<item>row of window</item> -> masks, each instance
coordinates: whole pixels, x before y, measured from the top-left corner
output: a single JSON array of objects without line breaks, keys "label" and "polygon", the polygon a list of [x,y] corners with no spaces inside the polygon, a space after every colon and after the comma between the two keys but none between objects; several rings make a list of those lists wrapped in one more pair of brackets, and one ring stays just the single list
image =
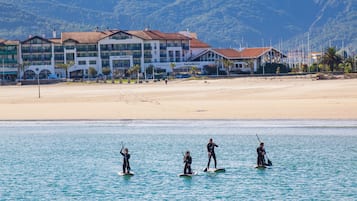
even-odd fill
[{"label": "row of window", "polygon": [[11,54],[1,55],[0,53],[0,61],[2,61],[2,59],[7,60],[8,59],[9,60],[13,60],[17,58],[17,55]]},{"label": "row of window", "polygon": [[141,44],[107,44],[105,45],[101,45],[100,47],[101,51],[111,51],[120,50],[118,51],[125,50],[141,50]]},{"label": "row of window", "polygon": [[23,58],[24,61],[48,61],[49,59],[49,62],[52,58],[52,55],[48,55],[49,54],[45,55],[24,55]]},{"label": "row of window", "polygon": [[[127,68],[131,67],[130,64],[130,60],[113,60],[113,67]],[[104,59],[103,61],[102,59],[102,67],[109,67],[110,65],[110,63],[108,59]],[[133,59],[133,64],[136,65],[140,65],[141,63],[141,59]],[[150,61],[151,62],[146,62],[148,63],[152,62]]]},{"label": "row of window", "polygon": [[97,57],[97,52],[93,53],[95,52],[91,53],[77,53],[77,57]]},{"label": "row of window", "polygon": [[49,61],[24,61],[24,64],[27,65],[51,65],[51,62]]},{"label": "row of window", "polygon": [[101,54],[101,58],[103,59],[107,59],[111,56],[124,56],[129,55],[134,57],[132,58],[141,58],[142,55],[140,51],[136,51],[132,52],[130,51],[126,51],[124,52],[109,52],[111,53],[103,52]]},{"label": "row of window", "polygon": [[17,46],[7,45],[5,46],[0,46],[0,52],[15,51],[17,50]]},{"label": "row of window", "polygon": [[3,61],[4,64],[12,64],[17,63],[17,59],[10,59],[6,58],[8,59],[0,59],[0,63],[1,65]]},{"label": "row of window", "polygon": [[[78,61],[78,65],[86,65],[87,63],[87,61]],[[98,63],[94,60],[90,60],[89,63],[89,65],[95,65]]]},{"label": "row of window", "polygon": [[50,47],[43,46],[41,47],[22,47],[22,53],[39,53],[52,52],[52,48]]}]

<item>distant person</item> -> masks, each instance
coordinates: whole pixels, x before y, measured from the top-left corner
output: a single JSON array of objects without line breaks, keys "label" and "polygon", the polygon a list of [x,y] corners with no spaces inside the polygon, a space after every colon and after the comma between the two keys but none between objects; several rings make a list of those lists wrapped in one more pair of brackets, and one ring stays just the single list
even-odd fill
[{"label": "distant person", "polygon": [[129,165],[130,154],[128,152],[128,148],[124,148],[123,145],[120,151],[120,152],[123,157],[123,173],[125,174],[129,174],[130,172],[130,163]]},{"label": "distant person", "polygon": [[167,85],[168,81],[167,77],[165,80],[165,84]]},{"label": "distant person", "polygon": [[267,164],[265,162],[265,156],[266,152],[265,151],[264,144],[262,141],[257,149],[257,166],[266,166]]},{"label": "distant person", "polygon": [[187,150],[184,156],[183,160],[185,164],[184,169],[184,174],[192,174],[191,166],[192,162],[192,157],[190,156],[190,152],[188,151]]},{"label": "distant person", "polygon": [[212,137],[210,140],[209,138],[209,143],[207,145],[208,158],[208,162],[207,166],[204,171],[206,172],[209,168],[211,160],[212,157],[214,160],[214,164],[216,169],[217,168],[217,164],[216,157],[214,149],[216,147],[218,147],[218,145],[214,143]]}]

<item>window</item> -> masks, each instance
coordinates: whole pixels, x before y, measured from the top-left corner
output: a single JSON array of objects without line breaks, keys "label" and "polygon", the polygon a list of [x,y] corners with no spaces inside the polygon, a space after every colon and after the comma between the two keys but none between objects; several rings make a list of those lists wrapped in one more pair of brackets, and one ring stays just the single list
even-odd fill
[{"label": "window", "polygon": [[78,65],[86,65],[86,61],[78,61]]},{"label": "window", "polygon": [[96,65],[96,61],[95,60],[91,60],[90,62],[89,60],[89,64],[94,65]]}]

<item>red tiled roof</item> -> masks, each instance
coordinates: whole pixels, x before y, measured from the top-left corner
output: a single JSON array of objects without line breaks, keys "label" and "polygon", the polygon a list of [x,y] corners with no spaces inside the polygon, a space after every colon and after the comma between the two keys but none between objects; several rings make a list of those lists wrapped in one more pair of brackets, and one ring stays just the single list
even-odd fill
[{"label": "red tiled roof", "polygon": [[12,40],[0,39],[0,44],[9,45],[17,45],[21,42],[13,40]]},{"label": "red tiled roof", "polygon": [[88,44],[92,43],[96,43],[101,39],[113,33],[109,31],[103,32],[97,31],[99,32],[63,32],[61,36],[62,41],[61,41],[62,43],[68,40],[73,40],[78,42],[79,43]]},{"label": "red tiled roof", "polygon": [[61,42],[61,38],[53,38],[49,39],[52,43],[60,44]]},{"label": "red tiled roof", "polygon": [[146,40],[189,40],[190,38],[178,33],[165,33],[155,30],[144,30],[140,31],[125,31],[128,33],[143,39]]},{"label": "red tiled roof", "polygon": [[211,46],[206,43],[203,42],[195,38],[191,38],[190,43],[190,48],[210,48]]},{"label": "red tiled roof", "polygon": [[240,56],[240,52],[234,49],[228,48],[224,49],[211,49],[214,51],[223,56],[227,58],[239,58]]},{"label": "red tiled roof", "polygon": [[263,47],[259,48],[246,48],[241,51],[240,52],[240,57],[243,58],[256,58],[260,56],[271,49],[270,47]]}]

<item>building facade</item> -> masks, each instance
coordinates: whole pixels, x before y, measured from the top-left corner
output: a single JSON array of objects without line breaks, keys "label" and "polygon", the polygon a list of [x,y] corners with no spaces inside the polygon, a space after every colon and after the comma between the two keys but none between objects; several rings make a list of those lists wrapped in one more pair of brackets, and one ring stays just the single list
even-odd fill
[{"label": "building facade", "polygon": [[227,49],[220,49],[210,48],[203,51],[199,54],[192,58],[192,61],[209,62],[214,62],[214,64],[218,66],[222,69],[225,69],[225,65],[227,65],[225,61],[229,61],[228,71],[239,73],[256,72],[260,66],[264,66],[268,63],[283,63],[283,59],[287,57],[282,53],[274,48],[270,47],[263,47],[261,48],[246,48],[239,50],[229,48]]},{"label": "building facade", "polygon": [[89,68],[94,68],[98,74],[102,74],[104,68],[110,69],[111,75],[124,75],[128,69],[136,65],[140,66],[142,73],[149,66],[158,63],[167,65],[160,65],[170,72],[170,65],[172,62],[179,63],[187,61],[189,55],[190,45],[190,38],[178,33],[165,33],[153,30],[133,31],[109,30],[107,31],[83,32],[66,32],[62,33],[60,38],[56,38],[46,39],[39,36],[32,37],[20,43],[21,54],[20,55],[20,64],[24,66],[24,70],[20,74],[22,78],[33,79],[38,75],[43,78],[54,75],[59,78],[70,77],[89,77]]},{"label": "building facade", "polygon": [[[4,60],[4,74],[13,74],[15,78],[34,79],[38,76],[42,79],[57,78],[86,78],[92,76],[102,75],[109,72],[109,75],[117,77],[127,75],[128,69],[135,66],[139,66],[141,74],[146,77],[147,68],[157,69],[161,72],[170,72],[174,71],[181,72],[194,68],[203,69],[204,66],[211,65],[215,65],[224,70],[225,65],[224,61],[228,60],[231,64],[230,71],[241,72],[256,71],[258,67],[267,62],[280,63],[285,55],[273,48],[246,48],[241,50],[231,49],[216,49],[205,43],[197,39],[197,34],[186,31],[177,33],[164,33],[160,31],[146,29],[135,31],[112,30],[85,32],[65,32],[61,33],[60,37],[56,37],[56,33],[53,34],[53,38],[46,38],[39,36],[34,36],[22,41],[10,41],[0,40],[0,55]],[[90,75],[94,71],[96,75]]]},{"label": "building facade", "polygon": [[9,40],[0,39],[0,79],[3,80],[15,80],[17,77],[17,72],[19,68],[19,41],[15,41]]}]

